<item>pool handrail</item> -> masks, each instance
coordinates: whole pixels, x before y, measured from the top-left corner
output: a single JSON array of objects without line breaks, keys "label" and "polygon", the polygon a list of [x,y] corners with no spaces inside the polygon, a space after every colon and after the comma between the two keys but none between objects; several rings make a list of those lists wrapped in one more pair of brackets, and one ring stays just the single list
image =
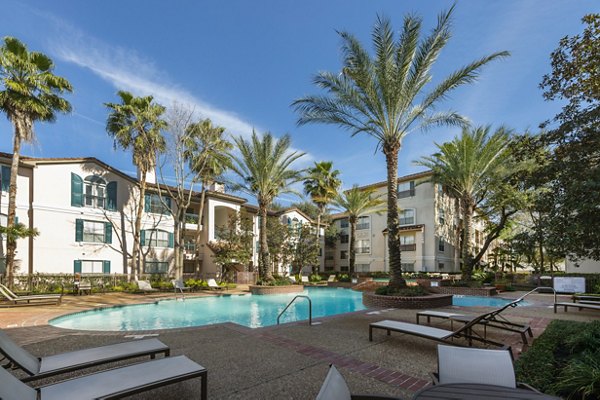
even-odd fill
[{"label": "pool handrail", "polygon": [[280,323],[280,318],[294,302],[297,298],[305,298],[308,300],[309,304],[309,326],[312,326],[312,302],[309,296],[303,295],[297,295],[292,299],[278,316],[277,319],[277,325],[281,324]]},{"label": "pool handrail", "polygon": [[514,301],[514,302],[516,306],[516,303],[522,300],[527,296],[539,290],[540,289],[549,290],[553,292],[554,298],[554,303],[558,302],[557,301],[557,294],[555,289],[551,287],[537,287],[533,289],[525,294]]}]

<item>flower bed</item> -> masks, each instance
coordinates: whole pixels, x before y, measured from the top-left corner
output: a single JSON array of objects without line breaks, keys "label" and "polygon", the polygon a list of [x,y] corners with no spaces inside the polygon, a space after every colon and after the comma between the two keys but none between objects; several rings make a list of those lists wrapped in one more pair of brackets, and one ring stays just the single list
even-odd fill
[{"label": "flower bed", "polygon": [[444,307],[452,305],[452,294],[433,294],[426,296],[413,296],[409,297],[403,296],[396,296],[378,295],[373,292],[363,292],[363,304],[367,307],[395,308],[406,309],[414,309],[435,308]]},{"label": "flower bed", "polygon": [[290,285],[270,286],[266,286],[250,285],[249,288],[252,294],[260,295],[279,294],[303,292],[305,286],[301,285]]}]

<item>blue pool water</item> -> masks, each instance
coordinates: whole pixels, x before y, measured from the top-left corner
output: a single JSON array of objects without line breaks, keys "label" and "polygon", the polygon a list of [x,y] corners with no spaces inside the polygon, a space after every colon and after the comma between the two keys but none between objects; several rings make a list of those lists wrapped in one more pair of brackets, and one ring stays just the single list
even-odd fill
[{"label": "blue pool water", "polygon": [[[199,326],[228,322],[232,322],[254,328],[277,324],[277,316],[293,298],[300,293],[277,295],[238,295],[197,298],[188,298],[184,301],[166,300],[151,304],[124,306],[88,311],[56,318],[50,321],[50,325],[69,329],[111,331],[149,330]],[[366,309],[362,303],[362,293],[343,288],[306,288],[302,294],[310,296],[312,303],[312,312],[313,318],[328,316]],[[301,298],[296,300],[281,318],[281,323],[308,319],[308,302]]]},{"label": "blue pool water", "polygon": [[[501,307],[509,303],[515,299],[496,298],[492,297],[472,296],[458,295],[454,295],[453,298],[452,304],[456,306],[482,306],[497,307]],[[524,306],[528,305],[524,300],[517,304],[520,306]]]}]

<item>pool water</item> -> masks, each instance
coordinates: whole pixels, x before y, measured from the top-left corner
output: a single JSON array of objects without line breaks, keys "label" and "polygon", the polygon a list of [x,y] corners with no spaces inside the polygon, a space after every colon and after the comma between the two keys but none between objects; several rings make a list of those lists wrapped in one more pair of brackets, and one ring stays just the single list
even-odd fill
[{"label": "pool water", "polygon": [[[475,296],[457,295],[453,296],[452,304],[456,306],[482,306],[497,307],[501,307],[509,303],[515,299],[498,298],[492,297]],[[520,306],[524,306],[528,305],[526,301],[522,301],[517,304]]]},{"label": "pool water", "polygon": [[[200,326],[228,322],[236,323],[252,328],[275,325],[279,314],[294,297],[299,294],[308,295],[312,301],[312,317],[316,318],[366,309],[362,302],[362,293],[342,288],[306,288],[303,293],[296,293],[276,295],[238,295],[197,298],[186,298],[185,301],[165,300],[152,304],[122,306],[90,311],[59,317],[49,321],[50,325],[69,329],[111,331],[124,331],[147,330]],[[299,297],[280,319],[281,323],[303,320],[308,320],[308,300]]]}]

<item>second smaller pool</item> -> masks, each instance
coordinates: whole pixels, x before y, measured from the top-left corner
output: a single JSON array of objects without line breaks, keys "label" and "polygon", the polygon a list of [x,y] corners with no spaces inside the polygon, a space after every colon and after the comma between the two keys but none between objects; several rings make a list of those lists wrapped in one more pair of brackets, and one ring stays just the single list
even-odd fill
[{"label": "second smaller pool", "polygon": [[[497,307],[501,307],[515,300],[513,299],[491,297],[476,296],[456,295],[453,296],[452,304],[456,306],[482,306]],[[520,306],[524,306],[528,305],[526,301],[522,301],[517,304]]]}]

